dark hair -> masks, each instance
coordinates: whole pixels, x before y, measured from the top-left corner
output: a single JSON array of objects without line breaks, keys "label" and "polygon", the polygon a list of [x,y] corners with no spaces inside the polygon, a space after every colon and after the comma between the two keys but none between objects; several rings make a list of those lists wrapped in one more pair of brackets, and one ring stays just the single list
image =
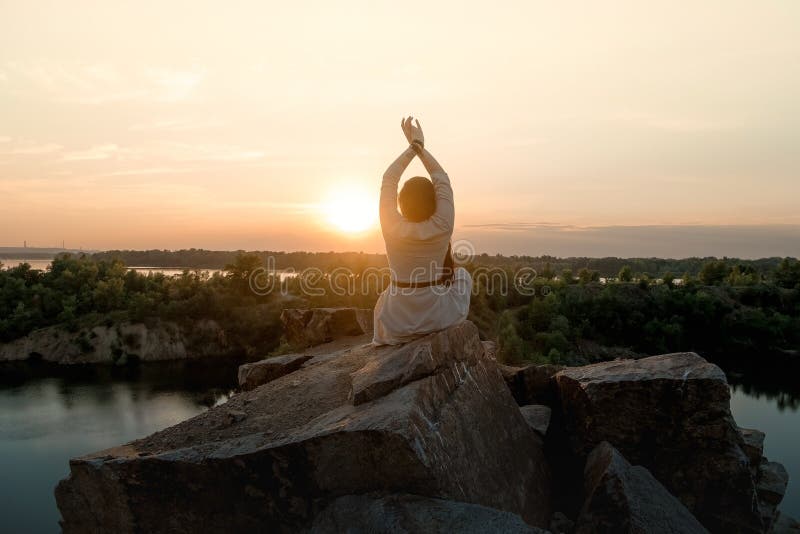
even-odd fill
[{"label": "dark hair", "polygon": [[411,222],[420,222],[429,218],[434,214],[436,207],[436,202],[434,188],[432,182],[427,178],[418,176],[407,180],[401,189],[398,198],[400,210],[403,216]]}]

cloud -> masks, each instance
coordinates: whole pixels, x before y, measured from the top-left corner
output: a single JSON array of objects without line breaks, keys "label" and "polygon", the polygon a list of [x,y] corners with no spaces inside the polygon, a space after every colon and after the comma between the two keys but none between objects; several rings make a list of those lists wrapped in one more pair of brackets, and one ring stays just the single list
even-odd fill
[{"label": "cloud", "polygon": [[186,99],[199,85],[207,75],[204,69],[177,70],[167,69],[155,69],[149,71],[147,74],[149,80],[157,88],[156,97],[159,101],[172,102]]},{"label": "cloud", "polygon": [[202,120],[180,119],[172,119],[168,120],[158,120],[149,122],[132,124],[127,130],[135,132],[142,131],[170,131],[175,132],[195,130],[217,127],[224,125],[223,121],[215,120]]},{"label": "cloud", "polygon": [[266,157],[266,152],[258,148],[231,145],[207,144],[164,143],[160,143],[157,151],[169,159],[176,161],[217,162],[243,162],[260,160]]},{"label": "cloud", "polygon": [[[59,152],[63,149],[62,145],[54,143],[38,143],[23,142],[19,143],[13,143],[11,148],[0,150],[0,156],[29,156],[52,154]],[[10,143],[11,139],[9,138],[5,138],[4,144]]]},{"label": "cloud", "polygon": [[185,173],[195,172],[200,169],[194,168],[165,167],[148,167],[135,169],[121,170],[104,173],[97,176],[105,176],[109,177],[120,176],[157,175],[161,175]]},{"label": "cloud", "polygon": [[198,67],[180,68],[164,68],[154,67],[143,69],[123,68],[107,63],[57,63],[45,61],[23,63],[15,62],[6,63],[2,73],[8,83],[13,86],[15,95],[27,95],[33,92],[45,93],[52,101],[96,105],[133,101],[170,102],[185,100],[191,96],[206,77],[206,70]]},{"label": "cloud", "polygon": [[572,225],[566,225],[558,223],[544,222],[505,222],[501,223],[469,224],[461,226],[464,228],[471,228],[491,230],[512,231],[520,231],[542,229],[550,229],[563,230],[577,228]]},{"label": "cloud", "polygon": [[110,158],[120,152],[119,146],[115,144],[103,144],[93,146],[85,150],[74,151],[65,153],[62,158],[65,161],[104,160]]},{"label": "cloud", "polygon": [[619,122],[642,126],[652,129],[678,133],[693,133],[719,131],[732,128],[731,124],[714,121],[698,117],[676,116],[667,116],[663,114],[644,112],[632,112],[619,114],[606,118],[613,122]]},{"label": "cloud", "polygon": [[483,225],[466,225],[458,228],[456,232],[458,238],[471,240],[476,249],[511,254],[605,257],[611,256],[626,257],[662,257],[669,258],[717,256],[752,258],[775,256],[796,256],[800,246],[800,224],[764,225],[710,225],[694,224],[690,225],[586,226],[561,225],[550,223],[496,223]]}]

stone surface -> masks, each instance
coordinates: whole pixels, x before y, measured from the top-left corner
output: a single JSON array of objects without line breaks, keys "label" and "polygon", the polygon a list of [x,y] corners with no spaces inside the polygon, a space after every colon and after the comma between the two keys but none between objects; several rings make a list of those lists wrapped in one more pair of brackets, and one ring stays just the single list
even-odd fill
[{"label": "stone surface", "polygon": [[552,378],[561,370],[565,368],[562,366],[549,364],[539,365],[532,364],[524,367],[518,367],[502,365],[499,366],[505,380],[515,399],[519,405],[534,404],[541,404],[552,405],[557,396]]},{"label": "stone surface", "polygon": [[601,442],[588,456],[584,472],[586,500],[578,517],[575,532],[581,534],[607,533],[612,534],[639,533],[643,534],[702,533],[708,532],[686,508],[658,482],[646,468],[632,465],[615,449],[607,442]]},{"label": "stone surface", "polygon": [[573,521],[562,512],[554,512],[550,524],[550,531],[554,534],[573,534],[575,527],[575,522]]},{"label": "stone surface", "polygon": [[372,322],[373,311],[369,309],[347,308],[315,308],[313,309],[286,309],[281,312],[281,320],[286,338],[289,344],[296,348],[305,348],[329,342],[342,337],[359,335],[372,332],[373,327]]},{"label": "stone surface", "polygon": [[788,483],[789,476],[784,466],[777,462],[768,461],[765,457],[759,468],[759,474],[757,484],[757,490],[759,499],[777,506],[782,500],[786,490]]},{"label": "stone surface", "polygon": [[527,524],[517,515],[495,509],[468,503],[403,494],[393,494],[384,497],[374,496],[352,495],[337,498],[316,517],[310,530],[310,534],[338,534],[343,532],[381,534],[410,533],[451,534],[472,534],[501,533],[508,534],[537,534],[545,531]]},{"label": "stone surface", "polygon": [[492,360],[496,360],[496,355],[497,349],[496,342],[488,340],[482,342],[483,346],[484,346],[484,350],[486,357]]},{"label": "stone surface", "polygon": [[265,359],[257,362],[248,363],[240,366],[238,370],[238,382],[240,387],[244,390],[249,390],[276,379],[287,374],[295,371],[301,367],[303,363],[312,358],[312,356],[307,354],[289,354]]},{"label": "stone surface", "polygon": [[756,505],[755,487],[747,457],[742,450],[744,444],[729,410],[730,391],[723,371],[694,353],[676,353],[634,360],[614,361],[561,370],[555,378],[559,391],[563,421],[570,447],[578,456],[585,456],[602,441],[608,441],[632,463],[644,466],[710,530],[722,532],[759,532],[762,528],[761,517]]},{"label": "stone surface", "polygon": [[476,343],[473,328],[450,328],[448,335],[432,335],[395,347],[389,346],[376,351],[375,355],[362,367],[352,374],[353,402],[359,404],[378,398],[406,384],[447,369],[452,369],[460,380],[460,373],[468,372],[467,367],[473,366],[485,357],[484,347],[480,342]]},{"label": "stone surface", "polygon": [[527,405],[521,407],[520,410],[525,420],[531,428],[537,432],[540,436],[545,437],[550,423],[552,410],[548,406],[542,405]]},{"label": "stone surface", "polygon": [[[361,368],[381,368],[374,363],[394,348],[363,345],[327,350],[317,346],[314,357],[296,371],[252,390],[235,395],[225,404],[156,434],[118,447],[71,460],[69,477],[59,483],[56,493],[65,532],[165,532],[293,531],[311,526],[314,514],[338,497],[372,492],[413,494],[486,506],[518,514],[529,524],[546,528],[550,518],[549,470],[533,431],[527,426],[493,361],[486,358],[474,324],[467,322],[416,341],[416,346],[430,345],[434,361],[450,363],[433,367],[430,374],[408,381],[389,380],[397,389],[372,386]],[[362,391],[371,391],[371,400],[354,403],[353,376],[361,376]],[[448,353],[467,347],[473,355],[456,357]],[[382,385],[386,373],[369,374]],[[393,354],[412,359],[414,351]]]},{"label": "stone surface", "polygon": [[758,507],[765,527],[771,526],[776,519],[779,513],[777,509],[784,496],[788,483],[788,473],[782,464],[769,461],[765,456],[760,463],[758,470],[757,481],[757,485]]},{"label": "stone surface", "polygon": [[753,429],[746,429],[740,427],[739,432],[743,440],[743,445],[742,450],[747,456],[750,463],[751,471],[756,476],[763,455],[765,434],[759,430]]},{"label": "stone surface", "polygon": [[800,534],[800,523],[791,517],[783,513],[779,513],[777,518],[774,523],[770,532],[772,534]]},{"label": "stone surface", "polygon": [[35,330],[28,335],[7,343],[0,343],[0,361],[24,360],[30,358],[61,364],[121,364],[136,361],[176,360],[189,358],[212,357],[229,354],[231,349],[224,332],[215,321],[201,320],[186,326],[167,321],[155,321],[151,324],[122,322],[111,326],[102,325],[70,332],[63,328],[56,326]]}]

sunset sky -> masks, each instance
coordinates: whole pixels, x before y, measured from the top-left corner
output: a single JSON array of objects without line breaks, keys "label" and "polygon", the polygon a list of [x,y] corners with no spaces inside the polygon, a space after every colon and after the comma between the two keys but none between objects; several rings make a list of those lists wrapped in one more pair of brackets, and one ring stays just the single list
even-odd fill
[{"label": "sunset sky", "polygon": [[[794,0],[677,2],[224,2],[4,1],[0,2],[0,246],[55,246],[92,248],[182,248],[383,251],[383,243],[374,223],[364,232],[346,231],[375,215],[382,171],[406,145],[398,123],[405,113],[420,118],[429,148],[449,173],[456,194],[456,239],[470,239],[479,251],[559,255],[756,256],[800,254],[800,3]],[[406,177],[425,172],[416,161]]]}]

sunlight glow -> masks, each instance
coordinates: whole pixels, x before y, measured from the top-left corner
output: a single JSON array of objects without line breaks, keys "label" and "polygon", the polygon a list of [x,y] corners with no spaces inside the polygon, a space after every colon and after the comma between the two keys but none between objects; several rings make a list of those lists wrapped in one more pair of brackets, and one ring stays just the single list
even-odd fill
[{"label": "sunlight glow", "polygon": [[333,191],[322,205],[326,220],[341,232],[349,234],[357,234],[373,228],[377,222],[378,200],[364,190],[357,187],[353,186]]}]

